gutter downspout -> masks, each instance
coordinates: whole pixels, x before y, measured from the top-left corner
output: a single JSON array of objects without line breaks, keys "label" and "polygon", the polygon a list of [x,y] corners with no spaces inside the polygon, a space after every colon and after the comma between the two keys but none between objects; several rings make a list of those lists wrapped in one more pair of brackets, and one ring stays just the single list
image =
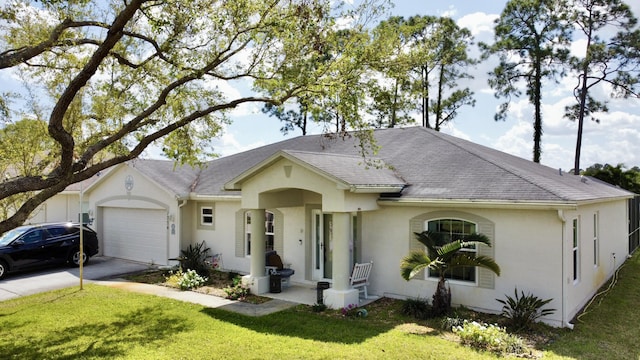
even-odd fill
[{"label": "gutter downspout", "polygon": [[561,306],[561,319],[562,325],[572,330],[574,328],[574,324],[569,323],[569,322],[566,318],[566,312],[565,275],[565,251],[564,253],[565,245],[565,233],[566,219],[564,215],[564,211],[558,208],[557,213],[558,217],[562,224],[561,235],[561,264],[562,269],[561,290],[562,297]]}]

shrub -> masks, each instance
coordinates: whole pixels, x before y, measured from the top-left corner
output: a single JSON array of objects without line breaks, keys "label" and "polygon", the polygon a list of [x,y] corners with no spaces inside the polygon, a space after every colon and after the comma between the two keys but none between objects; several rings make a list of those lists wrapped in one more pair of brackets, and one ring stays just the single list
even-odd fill
[{"label": "shrub", "polygon": [[428,319],[431,315],[431,308],[426,299],[416,298],[418,299],[407,299],[402,302],[402,306],[401,310],[402,314],[413,317],[417,319]]},{"label": "shrub", "polygon": [[206,245],[204,241],[195,245],[191,244],[186,248],[188,249],[181,250],[181,255],[178,259],[180,262],[180,266],[183,271],[190,270],[194,270],[202,276],[209,276],[209,266],[206,261],[207,256],[210,249]]},{"label": "shrub", "polygon": [[311,306],[312,311],[315,312],[322,312],[326,310],[327,308],[328,307],[324,304],[318,304],[316,303]]},{"label": "shrub", "polygon": [[483,323],[474,321],[470,322],[465,320],[462,326],[455,326],[451,329],[460,337],[462,344],[467,345],[476,349],[490,351],[499,354],[522,354],[529,352],[522,339],[516,335],[508,334],[505,329],[501,328],[496,325]]},{"label": "shrub", "polygon": [[177,283],[178,287],[182,290],[189,290],[203,285],[207,280],[207,278],[201,276],[194,270],[188,270],[179,275]]},{"label": "shrub", "polygon": [[454,327],[458,327],[464,325],[465,320],[457,316],[453,317],[444,317],[441,321],[441,328],[444,330],[448,331],[452,331]]},{"label": "shrub", "polygon": [[223,291],[227,294],[226,298],[232,300],[243,300],[251,293],[248,287],[242,284],[242,278],[238,276],[233,278],[233,285],[229,287],[224,288]]},{"label": "shrub", "polygon": [[521,296],[518,296],[517,287],[514,291],[515,297],[513,298],[505,294],[506,300],[496,299],[499,303],[503,304],[502,315],[509,319],[509,325],[517,330],[529,329],[535,322],[538,318],[551,314],[557,310],[553,309],[543,309],[541,308],[553,300],[551,299],[541,300],[541,299],[531,294],[525,294],[521,290]]}]

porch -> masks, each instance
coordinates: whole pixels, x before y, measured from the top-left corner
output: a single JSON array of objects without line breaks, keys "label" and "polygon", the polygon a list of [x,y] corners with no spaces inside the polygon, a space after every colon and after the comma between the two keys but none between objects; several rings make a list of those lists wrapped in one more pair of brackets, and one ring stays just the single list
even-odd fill
[{"label": "porch", "polygon": [[[260,296],[297,303],[299,304],[312,305],[317,304],[317,292],[315,284],[299,283],[292,283],[291,285],[282,289],[282,292],[278,293],[272,293],[268,292],[260,294]],[[365,306],[381,298],[370,294],[366,300],[363,296],[359,298],[359,306]]]}]

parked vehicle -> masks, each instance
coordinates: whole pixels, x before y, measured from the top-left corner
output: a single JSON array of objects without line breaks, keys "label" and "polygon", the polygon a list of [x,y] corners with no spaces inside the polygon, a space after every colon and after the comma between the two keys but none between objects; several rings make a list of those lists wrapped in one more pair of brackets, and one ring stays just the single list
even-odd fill
[{"label": "parked vehicle", "polygon": [[0,279],[4,277],[6,273],[54,264],[68,263],[74,266],[79,266],[81,259],[86,265],[90,257],[98,253],[99,246],[96,232],[84,224],[83,229],[83,253],[81,257],[79,248],[80,240],[80,225],[73,223],[50,223],[46,224],[26,225],[9,231],[0,236]]}]

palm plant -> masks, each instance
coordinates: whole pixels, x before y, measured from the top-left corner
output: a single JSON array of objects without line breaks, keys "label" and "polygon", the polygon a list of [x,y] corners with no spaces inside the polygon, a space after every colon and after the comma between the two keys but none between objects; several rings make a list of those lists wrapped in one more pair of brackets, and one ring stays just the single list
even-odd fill
[{"label": "palm plant", "polygon": [[446,313],[451,309],[451,291],[445,287],[447,273],[463,267],[478,267],[490,270],[500,276],[500,267],[492,258],[485,256],[475,256],[469,252],[460,250],[467,248],[474,248],[481,244],[491,246],[489,238],[482,234],[476,233],[466,235],[463,240],[458,239],[448,242],[441,234],[427,230],[420,233],[415,233],[416,239],[426,247],[427,251],[421,250],[413,251],[401,260],[401,277],[408,281],[424,270],[430,269],[438,273],[439,279],[436,291],[433,296],[432,311],[437,317]]}]

